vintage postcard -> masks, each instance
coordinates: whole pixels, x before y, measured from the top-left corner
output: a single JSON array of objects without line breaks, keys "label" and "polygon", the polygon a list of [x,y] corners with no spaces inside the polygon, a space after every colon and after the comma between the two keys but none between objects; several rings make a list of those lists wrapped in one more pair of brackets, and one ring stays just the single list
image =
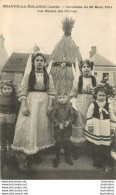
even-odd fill
[{"label": "vintage postcard", "polygon": [[[116,180],[116,0],[110,0],[102,1],[94,0],[64,0],[60,1],[56,0],[0,0],[0,126],[1,140],[0,144],[1,156],[1,179],[4,180],[99,180]],[[26,184],[23,183],[24,189]]]}]

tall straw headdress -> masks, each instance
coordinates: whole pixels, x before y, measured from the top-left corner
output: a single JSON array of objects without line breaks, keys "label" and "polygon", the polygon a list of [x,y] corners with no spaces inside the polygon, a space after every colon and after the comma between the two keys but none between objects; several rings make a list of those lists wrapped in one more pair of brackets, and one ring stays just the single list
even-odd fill
[{"label": "tall straw headdress", "polygon": [[52,63],[51,68],[49,65],[48,67],[53,77],[55,88],[56,86],[56,90],[67,88],[69,92],[70,91],[72,87],[73,81],[73,79],[79,77],[80,72],[79,68],[80,62],[82,59],[79,49],[79,47],[77,47],[71,36],[72,29],[74,28],[75,20],[71,18],[67,17],[62,21],[62,29],[64,33],[64,34],[61,39],[57,44],[54,49],[48,61]]}]

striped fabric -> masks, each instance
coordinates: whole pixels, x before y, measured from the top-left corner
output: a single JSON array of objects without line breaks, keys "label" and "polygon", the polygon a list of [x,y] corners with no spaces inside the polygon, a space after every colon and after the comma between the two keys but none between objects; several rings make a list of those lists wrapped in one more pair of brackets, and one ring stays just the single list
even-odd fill
[{"label": "striped fabric", "polygon": [[[108,106],[108,112],[109,118],[107,119],[95,118],[93,115],[93,113],[97,112],[96,108],[95,110],[95,106],[94,103],[92,103],[89,108],[87,114],[87,120],[85,128],[85,135],[88,141],[89,141],[97,145],[104,145],[109,146],[111,143],[113,134],[111,134],[111,130],[113,130],[115,129],[116,119],[111,105]],[[90,127],[92,128],[89,128]]]},{"label": "striped fabric", "polygon": [[11,124],[16,122],[16,114],[6,114],[0,113],[0,124],[11,123]]}]

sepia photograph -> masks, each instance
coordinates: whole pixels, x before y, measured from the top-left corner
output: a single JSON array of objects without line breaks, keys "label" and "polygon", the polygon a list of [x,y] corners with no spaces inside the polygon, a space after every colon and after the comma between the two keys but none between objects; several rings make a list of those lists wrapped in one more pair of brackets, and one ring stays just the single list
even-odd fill
[{"label": "sepia photograph", "polygon": [[1,169],[1,179],[5,180],[116,180],[116,0],[96,1],[89,0],[62,1],[20,0],[0,0],[0,137]]}]

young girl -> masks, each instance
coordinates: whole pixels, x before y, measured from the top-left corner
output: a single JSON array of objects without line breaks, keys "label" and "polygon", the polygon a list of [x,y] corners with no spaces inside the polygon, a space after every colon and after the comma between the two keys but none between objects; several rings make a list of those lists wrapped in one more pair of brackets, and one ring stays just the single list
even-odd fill
[{"label": "young girl", "polygon": [[[75,124],[76,125],[73,125],[71,141],[73,142],[74,148],[74,159],[76,160],[80,155],[82,146],[85,141],[85,130],[84,130],[86,122],[86,116],[88,108],[92,101],[93,101],[92,90],[96,85],[96,80],[94,76],[92,76],[91,72],[93,68],[94,63],[88,60],[84,60],[86,61],[81,61],[81,70],[82,74],[76,82],[74,81],[73,89],[72,90],[70,95],[71,95],[72,100],[71,99],[72,105],[75,104],[75,107],[77,111],[77,120]],[[74,99],[72,98],[76,97],[76,99]],[[74,100],[74,103],[73,101]]]},{"label": "young girl", "polygon": [[16,121],[17,107],[17,100],[15,90],[15,88],[12,82],[10,81],[4,81],[1,86],[0,104],[0,117],[1,141],[1,147],[3,155],[7,158],[9,156],[5,156],[8,149],[10,150],[10,147],[13,142],[14,132],[15,125]]},{"label": "young girl", "polygon": [[26,158],[24,164],[27,167],[31,165],[31,162],[33,158],[37,160],[39,164],[41,162],[40,155],[36,154],[41,150],[47,148],[53,145],[54,144],[54,140],[52,132],[52,127],[49,121],[47,114],[47,110],[51,110],[52,99],[54,96],[54,87],[51,75],[48,75],[45,66],[45,58],[43,54],[41,53],[35,53],[29,58],[25,72],[25,73],[21,86],[20,96],[21,106],[16,126],[14,139],[12,148],[18,151],[22,151],[26,154]]},{"label": "young girl", "polygon": [[111,104],[108,103],[107,94],[107,88],[101,84],[97,86],[94,91],[95,93],[95,99],[96,101],[92,103],[91,104],[88,110],[87,115],[87,121],[85,129],[86,129],[85,132],[86,137],[89,142],[93,143],[93,147],[92,147],[94,155],[93,158],[93,166],[97,167],[95,168],[100,168],[102,167],[111,165],[111,154],[110,156],[111,151],[110,147],[112,138],[112,136],[114,133],[115,126],[116,120]]}]

